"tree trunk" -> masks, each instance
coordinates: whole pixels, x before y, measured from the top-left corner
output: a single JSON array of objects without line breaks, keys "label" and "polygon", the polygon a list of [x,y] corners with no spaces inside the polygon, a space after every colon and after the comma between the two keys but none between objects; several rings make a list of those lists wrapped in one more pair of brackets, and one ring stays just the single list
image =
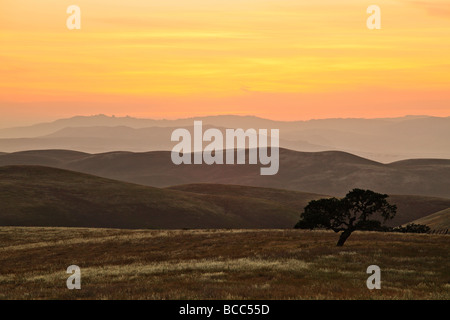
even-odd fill
[{"label": "tree trunk", "polygon": [[343,246],[345,242],[351,234],[353,230],[346,230],[342,232],[339,239],[337,243],[337,246]]}]

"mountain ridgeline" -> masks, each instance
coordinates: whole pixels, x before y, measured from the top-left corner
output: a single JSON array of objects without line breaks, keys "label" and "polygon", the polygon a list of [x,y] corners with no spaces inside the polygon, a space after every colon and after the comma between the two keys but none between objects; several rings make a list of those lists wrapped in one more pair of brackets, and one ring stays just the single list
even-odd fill
[{"label": "mountain ridgeline", "polygon": [[195,120],[201,120],[206,128],[214,127],[222,131],[228,128],[280,129],[280,146],[290,150],[313,152],[333,150],[345,151],[366,158],[385,163],[414,158],[439,158],[450,159],[450,117],[409,116],[398,118],[364,119],[326,119],[303,121],[276,121],[250,116],[214,116],[172,120],[139,119],[130,117],[110,117],[103,115],[81,116],[23,127],[0,129],[0,151],[7,152],[46,149],[67,149],[91,153],[99,153],[117,151],[143,152],[148,151],[172,151],[171,133],[177,128],[185,128],[191,130]]}]

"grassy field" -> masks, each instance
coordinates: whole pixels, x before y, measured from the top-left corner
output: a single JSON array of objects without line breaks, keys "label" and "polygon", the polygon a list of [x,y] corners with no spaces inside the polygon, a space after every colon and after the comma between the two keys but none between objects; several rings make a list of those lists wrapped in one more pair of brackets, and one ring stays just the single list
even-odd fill
[{"label": "grassy field", "polygon": [[[332,232],[318,231],[280,230],[131,230],[106,229],[50,228],[0,227],[0,299],[450,299],[450,237],[446,235],[420,235],[366,232],[353,233],[343,248],[334,247],[338,236]],[[67,290],[66,285],[66,268],[73,264],[80,266],[82,290]],[[366,286],[366,268],[373,264],[381,266],[381,290],[368,290]]]}]

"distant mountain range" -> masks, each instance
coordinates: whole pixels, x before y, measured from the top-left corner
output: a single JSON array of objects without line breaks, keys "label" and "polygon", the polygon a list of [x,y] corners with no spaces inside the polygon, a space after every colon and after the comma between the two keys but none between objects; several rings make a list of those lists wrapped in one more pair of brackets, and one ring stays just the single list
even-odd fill
[{"label": "distant mountain range", "polygon": [[286,189],[338,196],[342,196],[353,188],[363,188],[389,194],[416,195],[450,198],[450,160],[440,159],[424,159],[408,160],[384,164],[373,161],[344,152],[334,151],[311,153],[280,149],[280,168],[278,174],[273,176],[260,176],[260,165],[175,165],[170,161],[171,153],[167,151],[160,151],[140,153],[126,152],[117,152],[93,154],[62,150],[27,151],[0,155],[0,166],[15,165],[38,165],[66,169],[112,179],[156,187],[165,187],[184,184],[200,183],[229,184]]},{"label": "distant mountain range", "polygon": [[399,118],[367,119],[328,119],[304,121],[274,121],[251,116],[214,116],[172,120],[139,119],[128,117],[110,117],[103,115],[81,116],[23,127],[0,129],[0,151],[5,152],[46,149],[67,149],[92,153],[119,151],[143,152],[148,151],[170,151],[174,145],[170,140],[171,131],[181,127],[192,130],[194,120],[202,120],[205,127],[230,128],[280,129],[280,146],[288,149],[311,152],[335,150],[349,152],[367,158],[385,163],[412,158],[439,158],[450,159],[450,117],[443,118],[423,116],[411,116]]},{"label": "distant mountain range", "polygon": [[[311,200],[328,196],[287,190],[230,185],[204,184],[186,185],[163,189],[127,183],[60,169],[37,166],[2,166],[0,170],[0,226],[45,226],[82,227],[174,229],[183,228],[292,228],[298,220],[304,206]],[[399,225],[428,215],[450,207],[450,199],[444,199],[414,196],[390,196],[389,201],[398,205],[398,214],[388,225]]]}]

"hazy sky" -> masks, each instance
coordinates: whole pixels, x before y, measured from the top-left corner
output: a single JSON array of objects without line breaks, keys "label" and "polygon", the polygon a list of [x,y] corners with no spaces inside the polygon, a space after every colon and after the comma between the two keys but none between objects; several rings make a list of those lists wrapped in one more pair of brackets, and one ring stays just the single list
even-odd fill
[{"label": "hazy sky", "polygon": [[[289,120],[335,117],[383,117],[416,114],[450,116],[450,7],[448,1],[346,1],[324,0],[309,1],[295,0],[130,0],[124,1],[102,0],[53,1],[47,0],[0,0],[0,126],[45,120],[81,114],[85,115],[101,113],[142,117],[175,118],[196,115],[225,114],[251,114],[274,119]],[[367,7],[376,3],[381,9],[382,30],[370,30],[366,27]],[[67,30],[67,7],[73,3],[81,7],[81,30]]]}]

